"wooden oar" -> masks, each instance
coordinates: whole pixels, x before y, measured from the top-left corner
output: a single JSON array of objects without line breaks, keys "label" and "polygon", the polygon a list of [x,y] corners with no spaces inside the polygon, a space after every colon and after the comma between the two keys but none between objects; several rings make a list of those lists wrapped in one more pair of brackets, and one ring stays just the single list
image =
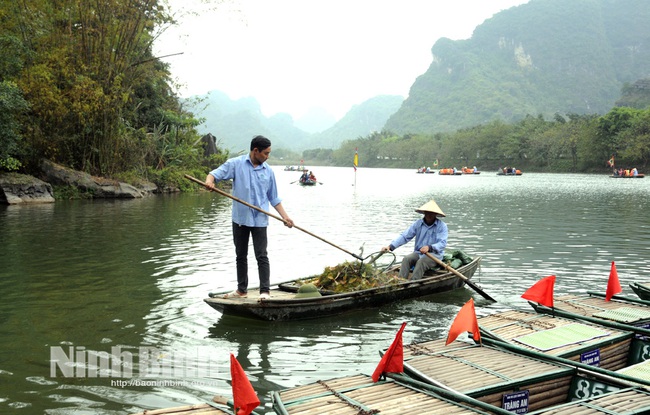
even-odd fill
[{"label": "wooden oar", "polygon": [[460,278],[468,285],[486,299],[491,301],[496,302],[496,300],[486,293],[472,282],[465,276],[459,272],[436,257],[427,252],[425,255],[447,270],[453,273]]},{"label": "wooden oar", "polygon": [[[208,185],[204,182],[200,180],[189,175],[185,174],[184,177],[201,185],[207,189],[218,193],[240,203],[280,221],[285,223],[285,220],[279,216],[275,215],[256,206],[242,200],[236,197],[213,186]],[[293,224],[293,227],[330,245],[354,257],[359,260],[364,260],[361,257],[338,246],[333,243],[302,228]]]}]

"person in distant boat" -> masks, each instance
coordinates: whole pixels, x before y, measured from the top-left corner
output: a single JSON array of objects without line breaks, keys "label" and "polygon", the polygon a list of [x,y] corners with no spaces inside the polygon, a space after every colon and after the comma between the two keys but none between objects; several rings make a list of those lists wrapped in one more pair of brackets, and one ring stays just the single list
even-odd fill
[{"label": "person in distant boat", "polygon": [[316,178],[314,174],[313,175],[312,171],[309,171],[309,180],[310,180],[314,182],[316,182]]},{"label": "person in distant boat", "polygon": [[636,167],[635,167],[630,171],[632,172],[632,176],[638,176],[638,171]]},{"label": "person in distant boat", "polygon": [[411,280],[417,280],[423,278],[424,273],[437,265],[435,261],[424,254],[428,253],[442,261],[444,254],[444,250],[447,244],[448,232],[448,226],[438,217],[446,217],[435,201],[431,200],[415,211],[424,215],[423,217],[417,220],[412,224],[400,235],[389,244],[381,249],[384,252],[392,251],[415,238],[414,251],[403,258],[400,269],[400,277],[406,279],[412,266],[414,268]]},{"label": "person in distant boat", "polygon": [[300,178],[300,182],[303,183],[305,183],[307,181],[309,177],[307,171],[304,171]]},{"label": "person in distant boat", "polygon": [[[206,185],[213,186],[220,181],[232,179],[232,195],[267,212],[269,204],[278,212],[287,227],[292,228],[294,223],[285,210],[278,195],[276,181],[273,171],[266,162],[271,152],[271,141],[266,137],[259,135],[252,139],[249,153],[229,159],[219,167],[208,174],[205,180]],[[260,299],[270,299],[270,265],[267,252],[268,242],[267,238],[268,216],[239,202],[233,200],[232,213],[232,230],[236,256],[237,286],[236,290],[224,296],[224,298],[248,297],[248,253],[249,239],[252,235],[254,252],[258,267],[260,283]]]}]

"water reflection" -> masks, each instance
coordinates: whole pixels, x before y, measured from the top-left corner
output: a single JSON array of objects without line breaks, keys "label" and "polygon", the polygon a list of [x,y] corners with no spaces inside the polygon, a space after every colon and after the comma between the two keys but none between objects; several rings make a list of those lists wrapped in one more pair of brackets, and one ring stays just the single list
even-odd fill
[{"label": "water reflection", "polygon": [[[556,291],[561,294],[605,289],[611,261],[615,260],[624,291],[631,293],[626,282],[645,279],[650,257],[649,181],[642,180],[612,180],[605,176],[529,174],[514,178],[487,173],[469,176],[419,175],[410,170],[359,169],[356,176],[352,169],[319,167],[315,173],[324,184],[308,188],[293,184],[299,173],[276,170],[284,206],[297,225],[335,244],[330,245],[296,229],[288,229],[272,218],[269,229],[272,281],[278,282],[321,273],[324,267],[355,259],[345,251],[367,256],[384,246],[418,217],[414,210],[433,197],[445,212],[450,232],[450,246],[484,258],[473,280],[499,302],[491,305],[469,289],[313,321],[267,323],[222,316],[203,302],[208,292],[233,289],[236,283],[230,213],[231,199],[208,193],[156,197],[130,201],[61,202],[48,206],[0,206],[0,231],[4,243],[0,255],[0,335],[3,353],[0,357],[0,412],[67,414],[78,413],[123,414],[208,400],[214,395],[230,395],[229,353],[236,355],[269,410],[268,392],[318,380],[358,373],[371,373],[378,362],[378,350],[388,346],[402,322],[407,321],[404,343],[442,338],[460,306],[473,297],[481,314],[509,306],[528,307],[519,295],[542,276],[557,274]],[[208,385],[188,384],[171,387],[117,387],[107,379],[69,379],[49,376],[49,346],[82,346],[94,350],[109,350],[111,346],[139,347],[146,344],[167,351],[207,348],[218,362],[219,373]],[[258,284],[254,259],[251,263],[250,283]],[[400,259],[410,248],[404,247],[395,252]]]}]

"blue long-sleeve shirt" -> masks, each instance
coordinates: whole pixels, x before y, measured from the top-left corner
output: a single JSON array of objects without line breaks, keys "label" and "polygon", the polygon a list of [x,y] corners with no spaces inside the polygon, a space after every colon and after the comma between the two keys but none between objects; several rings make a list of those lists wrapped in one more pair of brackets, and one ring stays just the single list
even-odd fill
[{"label": "blue long-sleeve shirt", "polygon": [[391,242],[389,247],[391,251],[407,243],[415,237],[415,241],[414,252],[418,252],[424,246],[429,246],[430,253],[440,259],[444,257],[444,249],[447,245],[448,229],[447,224],[437,218],[432,225],[427,225],[423,218],[416,221],[406,230],[399,236]]},{"label": "blue long-sleeve shirt", "polygon": [[[232,179],[233,183],[232,194],[235,197],[260,208],[265,211],[269,211],[269,204],[274,207],[282,202],[277,193],[277,187],[274,172],[266,162],[256,167],[252,163],[249,155],[245,154],[228,160],[210,173],[215,178],[215,182]],[[252,227],[268,227],[268,216],[265,214],[233,200],[232,219],[236,224]]]}]

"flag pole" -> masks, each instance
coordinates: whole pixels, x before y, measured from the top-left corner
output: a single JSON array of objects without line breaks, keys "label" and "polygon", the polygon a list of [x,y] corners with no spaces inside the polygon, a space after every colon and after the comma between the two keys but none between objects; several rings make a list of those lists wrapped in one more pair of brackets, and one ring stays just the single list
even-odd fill
[{"label": "flag pole", "polygon": [[359,159],[358,154],[358,148],[359,147],[355,148],[355,152],[353,160],[354,174],[355,172],[354,179],[354,186],[356,189],[356,176]]}]

